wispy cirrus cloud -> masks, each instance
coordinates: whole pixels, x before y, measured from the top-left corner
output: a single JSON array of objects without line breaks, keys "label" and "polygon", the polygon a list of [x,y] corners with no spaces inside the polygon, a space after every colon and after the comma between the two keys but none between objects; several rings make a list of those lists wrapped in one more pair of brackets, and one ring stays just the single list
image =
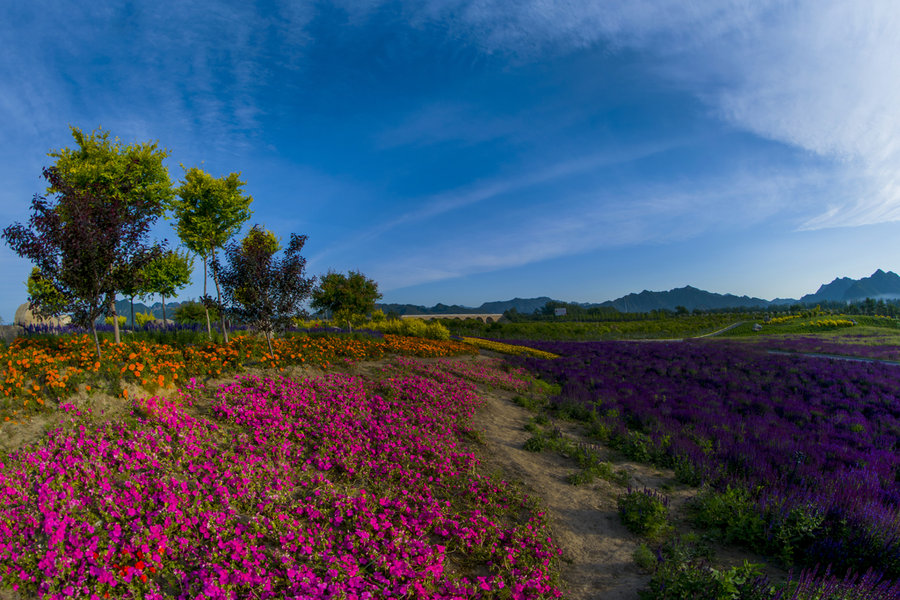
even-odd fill
[{"label": "wispy cirrus cloud", "polygon": [[[714,115],[741,130],[806,150],[832,161],[830,168],[844,175],[836,193],[822,198],[822,204],[801,226],[807,228],[862,225],[900,219],[900,103],[900,78],[896,77],[896,56],[900,55],[900,15],[893,0],[852,3],[835,0],[803,0],[791,3],[768,1],[684,2],[680,0],[616,0],[600,3],[589,0],[527,0],[512,6],[499,0],[432,0],[405,4],[410,23],[443,23],[451,37],[466,41],[487,53],[507,55],[513,60],[527,61],[594,48],[605,48],[610,52],[631,48],[653,59],[660,77],[703,100]],[[356,3],[357,14],[386,5],[384,1]]]},{"label": "wispy cirrus cloud", "polygon": [[[326,257],[343,253],[358,247],[362,247],[400,228],[423,224],[449,213],[482,204],[488,204],[510,194],[523,193],[537,186],[559,183],[602,168],[636,161],[677,146],[681,142],[674,140],[666,142],[657,142],[625,149],[617,149],[562,161],[507,175],[502,175],[422,198],[418,207],[387,219],[363,231],[354,231],[352,237],[342,243],[333,244],[327,249],[311,257],[310,263],[322,262]],[[491,206],[483,207],[479,210],[490,214]]]},{"label": "wispy cirrus cloud", "polygon": [[[678,185],[638,185],[614,191],[600,189],[569,196],[539,205],[531,205],[517,212],[506,211],[492,220],[486,213],[460,235],[418,247],[416,252],[385,258],[367,266],[387,290],[520,266],[600,249],[675,242],[713,231],[719,232],[741,230],[768,222],[782,213],[786,199],[814,185],[828,185],[815,182],[816,173],[772,172],[763,180],[754,173],[734,174],[701,183],[686,181]],[[796,211],[808,210],[808,206],[797,206]]]}]

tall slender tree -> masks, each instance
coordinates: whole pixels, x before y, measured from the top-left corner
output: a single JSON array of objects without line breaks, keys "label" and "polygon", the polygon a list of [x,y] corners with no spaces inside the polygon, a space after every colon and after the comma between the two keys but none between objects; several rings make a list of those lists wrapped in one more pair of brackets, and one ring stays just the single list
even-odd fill
[{"label": "tall slender tree", "polygon": [[193,261],[189,255],[175,250],[169,250],[143,268],[143,276],[142,297],[148,297],[159,293],[162,302],[163,322],[167,324],[166,305],[166,298],[174,296],[177,291],[190,283],[190,278],[193,268]]},{"label": "tall slender tree", "polygon": [[[184,246],[202,258],[204,269],[204,300],[208,305],[209,299],[207,292],[207,265],[213,265],[212,274],[216,289],[222,330],[226,343],[228,339],[224,313],[221,309],[222,298],[217,267],[216,254],[240,229],[252,214],[249,208],[253,197],[241,193],[245,182],[240,180],[240,173],[232,173],[225,177],[217,178],[196,167],[185,169],[185,179],[177,190],[177,198],[171,203],[177,222],[176,229]],[[206,315],[208,334],[212,335],[208,309]]]}]

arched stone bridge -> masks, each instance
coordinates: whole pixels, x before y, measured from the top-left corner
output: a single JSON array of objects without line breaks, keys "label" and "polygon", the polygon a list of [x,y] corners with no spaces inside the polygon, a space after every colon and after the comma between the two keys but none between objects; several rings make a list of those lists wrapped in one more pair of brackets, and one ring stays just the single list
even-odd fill
[{"label": "arched stone bridge", "polygon": [[480,320],[485,323],[492,323],[496,322],[503,317],[502,313],[498,314],[435,314],[413,315],[401,315],[401,318],[415,318],[424,320],[441,319],[456,319],[463,320],[472,318]]}]

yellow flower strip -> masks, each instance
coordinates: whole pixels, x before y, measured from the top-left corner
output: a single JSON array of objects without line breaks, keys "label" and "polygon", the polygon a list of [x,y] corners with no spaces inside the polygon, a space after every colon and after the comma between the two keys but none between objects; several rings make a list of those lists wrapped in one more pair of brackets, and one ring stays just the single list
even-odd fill
[{"label": "yellow flower strip", "polygon": [[466,337],[461,338],[466,343],[481,348],[506,354],[517,355],[530,355],[538,358],[553,359],[558,358],[558,355],[544,351],[525,346],[509,344],[488,340],[478,338]]}]

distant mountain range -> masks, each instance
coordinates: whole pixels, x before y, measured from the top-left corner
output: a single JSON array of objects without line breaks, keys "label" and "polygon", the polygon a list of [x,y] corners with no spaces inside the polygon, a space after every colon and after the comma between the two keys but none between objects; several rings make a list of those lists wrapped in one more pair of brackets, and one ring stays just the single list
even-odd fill
[{"label": "distant mountain range", "polygon": [[[134,301],[134,314],[151,312],[159,319],[163,319],[162,302],[157,302],[149,306],[139,301]],[[129,323],[131,319],[131,303],[129,299],[116,300],[116,309],[117,315],[126,317]],[[166,301],[166,317],[170,320],[172,320],[174,313],[182,303],[181,301]]]},{"label": "distant mountain range", "polygon": [[839,301],[846,302],[863,300],[867,298],[889,300],[900,299],[900,276],[893,272],[879,269],[870,276],[856,280],[846,277],[834,279],[831,283],[822,285],[815,294],[809,294],[801,297],[800,303],[816,303],[826,301]]},{"label": "distant mountain range", "polygon": [[[870,276],[855,280],[847,277],[837,278],[829,284],[824,284],[813,294],[807,294],[799,299],[781,298],[770,300],[759,298],[709,292],[691,286],[656,292],[646,290],[601,303],[578,303],[584,307],[612,307],[622,312],[649,312],[653,310],[676,310],[680,305],[688,309],[711,310],[729,308],[761,308],[796,303],[813,305],[824,302],[843,302],[860,301],[868,298],[889,300],[900,299],[900,276],[893,272],[879,269]],[[403,315],[428,314],[456,314],[501,313],[514,308],[521,313],[529,314],[551,302],[564,302],[546,297],[524,299],[520,298],[504,301],[485,302],[478,307],[438,304],[431,307],[407,304],[377,304],[378,309]]]},{"label": "distant mountain range", "polygon": [[[760,308],[795,303],[813,305],[825,302],[844,302],[861,301],[867,298],[889,300],[900,300],[900,275],[879,269],[870,276],[855,280],[848,277],[835,278],[831,283],[821,285],[815,293],[802,296],[799,300],[790,298],[769,300],[754,297],[715,293],[688,286],[665,291],[643,291],[639,293],[632,293],[617,299],[600,303],[578,303],[584,307],[611,307],[623,312],[647,312],[664,309],[673,311],[681,305],[689,310],[711,310],[729,308]],[[524,314],[530,314],[551,302],[566,302],[544,296],[533,298],[514,298],[510,300],[486,302],[477,307],[439,304],[430,307],[410,304],[377,304],[375,308],[403,315],[430,314],[499,314],[512,309]],[[135,301],[134,312],[151,312],[158,318],[162,318],[162,306],[159,301],[150,305]],[[117,300],[116,305],[117,313],[130,319],[131,309],[129,300]],[[167,301],[166,310],[169,320],[180,305],[179,301]]]}]

